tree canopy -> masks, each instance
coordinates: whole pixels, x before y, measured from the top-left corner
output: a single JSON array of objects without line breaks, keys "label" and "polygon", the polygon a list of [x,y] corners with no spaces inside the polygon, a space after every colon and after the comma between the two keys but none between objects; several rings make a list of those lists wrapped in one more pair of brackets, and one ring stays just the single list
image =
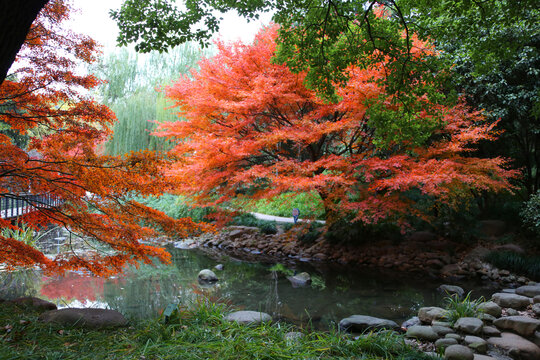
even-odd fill
[{"label": "tree canopy", "polygon": [[[62,28],[62,23],[69,17],[70,7],[62,0],[51,0],[33,24],[18,58],[14,72],[0,85],[0,121],[12,132],[28,138],[28,147],[18,144],[8,135],[0,133],[0,195],[19,199],[24,206],[34,206],[36,210],[24,216],[21,221],[35,229],[51,223],[64,226],[74,233],[99,241],[104,247],[104,251],[92,251],[85,257],[72,252],[60,255],[51,260],[34,247],[10,236],[0,236],[0,256],[4,264],[11,267],[35,264],[48,271],[85,268],[97,274],[107,274],[120,270],[125,263],[139,260],[150,262],[153,255],[166,262],[169,255],[163,249],[143,244],[139,240],[156,234],[155,229],[162,229],[172,234],[182,235],[201,231],[205,227],[193,223],[190,219],[175,220],[129,199],[128,194],[157,195],[172,186],[162,175],[162,169],[167,163],[165,159],[152,152],[132,152],[121,157],[103,156],[100,147],[110,134],[115,117],[109,108],[94,101],[88,94],[88,90],[97,86],[101,81],[92,75],[81,75],[76,72],[79,62],[93,62],[96,58],[96,43],[91,39]],[[46,207],[34,198],[25,196],[28,192],[39,195],[50,195],[62,202],[59,207]],[[0,219],[1,227],[17,230],[22,224],[12,224],[8,219]]]},{"label": "tree canopy", "polygon": [[[482,113],[470,109],[462,103],[452,107],[432,104],[426,94],[417,99],[415,117],[397,118],[402,103],[393,101],[394,93],[378,80],[387,75],[388,68],[383,61],[367,67],[349,66],[347,70],[348,82],[335,90],[341,101],[330,104],[304,85],[305,72],[294,73],[287,66],[274,63],[272,59],[277,46],[278,27],[274,26],[260,32],[252,45],[219,43],[217,56],[200,62],[200,68],[166,89],[167,96],[175,102],[180,116],[187,120],[162,124],[157,134],[178,140],[178,145],[170,152],[178,159],[168,174],[176,181],[178,191],[199,194],[198,199],[203,204],[218,204],[236,197],[256,198],[273,196],[286,191],[318,192],[324,202],[328,220],[332,221],[337,211],[352,212],[355,219],[370,223],[386,218],[403,220],[403,214],[415,212],[406,191],[416,190],[450,204],[457,194],[483,190],[498,191],[510,188],[508,180],[517,173],[504,169],[505,160],[501,158],[476,158],[470,152],[480,140],[494,139],[493,124],[485,123]],[[411,54],[418,62],[433,50],[427,44],[414,39]]]}]

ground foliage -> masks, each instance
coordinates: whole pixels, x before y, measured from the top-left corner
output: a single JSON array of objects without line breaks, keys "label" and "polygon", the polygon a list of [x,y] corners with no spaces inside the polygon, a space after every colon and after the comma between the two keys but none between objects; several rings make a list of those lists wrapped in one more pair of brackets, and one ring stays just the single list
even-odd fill
[{"label": "ground foliage", "polygon": [[407,346],[403,337],[391,332],[369,333],[355,340],[350,336],[334,331],[328,333],[303,331],[304,337],[298,340],[287,341],[284,334],[295,329],[287,324],[267,324],[256,326],[246,326],[224,321],[224,314],[231,310],[222,305],[202,302],[191,309],[183,309],[172,316],[167,324],[163,323],[164,318],[136,323],[125,329],[94,331],[61,327],[37,322],[37,314],[31,310],[4,304],[0,310],[0,359],[52,358],[73,359],[177,359],[180,355],[182,359],[289,359],[293,358],[395,360],[427,360],[433,358]]},{"label": "ground foliage", "polygon": [[[129,153],[122,157],[105,156],[100,153],[100,145],[110,136],[115,117],[109,108],[96,102],[86,94],[101,82],[92,75],[79,75],[76,70],[79,63],[96,61],[97,45],[93,40],[62,28],[62,23],[69,18],[70,8],[63,0],[55,0],[48,3],[32,26],[10,77],[0,85],[0,121],[11,131],[28,137],[28,148],[22,148],[6,134],[0,134],[0,194],[23,200],[24,206],[32,205],[31,200],[21,195],[29,191],[35,194],[47,194],[63,201],[60,207],[49,208],[43,207],[23,217],[26,224],[35,228],[51,223],[68,227],[73,232],[99,240],[111,250],[105,253],[91,252],[84,258],[72,253],[58,255],[53,261],[33,247],[13,238],[0,236],[0,258],[7,267],[25,266],[35,264],[48,271],[62,271],[68,269],[86,268],[97,274],[106,274],[120,270],[125,263],[137,260],[150,261],[151,255],[167,261],[169,256],[164,250],[139,243],[139,239],[156,234],[153,229],[140,225],[140,221],[157,223],[160,228],[181,236],[202,230],[189,219],[174,220],[157,211],[126,198],[127,193],[159,194],[172,186],[160,172],[167,162],[157,154],[146,151]],[[15,227],[7,220],[1,219],[2,227]]]},{"label": "ground foliage", "polygon": [[[409,190],[416,189],[448,205],[459,206],[459,196],[476,191],[498,191],[509,188],[508,180],[517,173],[504,169],[505,160],[501,158],[477,158],[470,152],[479,141],[495,139],[494,123],[487,123],[481,112],[473,111],[461,102],[453,107],[432,103],[428,94],[415,98],[415,112],[403,111],[403,101],[393,101],[396,94],[378,80],[387,76],[389,69],[384,61],[365,68],[350,66],[347,71],[350,81],[336,89],[341,101],[330,104],[304,85],[305,73],[293,73],[285,66],[274,63],[272,59],[276,49],[277,25],[260,31],[252,45],[218,43],[218,55],[200,62],[200,70],[182,78],[175,84],[166,88],[167,95],[178,107],[179,115],[187,120],[161,125],[157,134],[179,141],[171,153],[179,159],[168,173],[177,181],[177,191],[196,195],[200,203],[216,205],[234,198],[270,198],[287,191],[319,193],[324,205],[328,221],[336,220],[339,211],[354,214],[352,220],[374,223],[386,218],[397,220],[405,213],[416,212],[409,197],[402,195]],[[433,52],[429,44],[415,40],[411,51],[417,63]]]}]

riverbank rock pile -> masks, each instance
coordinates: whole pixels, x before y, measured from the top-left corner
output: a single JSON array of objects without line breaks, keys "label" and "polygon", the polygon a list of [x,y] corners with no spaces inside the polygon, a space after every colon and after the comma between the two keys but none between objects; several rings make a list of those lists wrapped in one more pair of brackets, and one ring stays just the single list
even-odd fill
[{"label": "riverbank rock pile", "polygon": [[[216,248],[241,255],[249,254],[256,255],[263,255],[275,258],[287,258],[298,259],[302,261],[332,261],[344,264],[352,264],[390,268],[394,268],[404,271],[418,271],[427,272],[435,276],[440,275],[445,267],[458,261],[459,257],[450,255],[447,253],[456,253],[457,248],[458,252],[464,246],[444,240],[437,239],[435,235],[428,232],[421,232],[413,234],[405,241],[395,244],[390,241],[378,241],[375,247],[372,242],[362,246],[357,246],[329,243],[322,236],[310,243],[306,243],[298,239],[298,233],[302,230],[293,228],[290,232],[271,235],[262,234],[257,227],[237,226],[229,226],[218,234],[206,235],[198,238],[199,244],[205,247]],[[458,269],[457,275],[467,275],[466,271]]]},{"label": "riverbank rock pile", "polygon": [[[287,259],[305,261],[330,261],[339,263],[395,269],[408,272],[418,271],[433,277],[440,277],[452,280],[468,277],[479,276],[486,280],[496,282],[509,287],[516,287],[527,284],[530,280],[525,277],[513,275],[507,270],[500,270],[482,260],[490,250],[480,245],[472,250],[465,245],[438,238],[435,234],[425,231],[414,232],[402,242],[378,241],[356,246],[330,243],[321,236],[313,242],[307,243],[299,240],[300,229],[293,228],[290,232],[271,235],[263,234],[257,227],[231,226],[224,229],[218,234],[204,235],[197,239],[198,244],[208,248],[214,248],[237,255],[241,258],[263,256],[280,260]],[[519,247],[512,245],[502,245],[509,247],[515,251],[520,251]]]},{"label": "riverbank rock pile", "polygon": [[480,305],[478,315],[474,317],[462,317],[456,320],[453,324],[447,321],[447,310],[437,307],[424,307],[419,309],[417,321],[409,321],[403,324],[407,327],[406,336],[414,346],[420,344],[425,349],[431,349],[440,352],[444,351],[446,360],[480,360],[499,359],[536,360],[540,359],[540,322],[538,318],[540,314],[540,282],[515,289],[515,293],[505,292],[493,294],[491,300]]}]

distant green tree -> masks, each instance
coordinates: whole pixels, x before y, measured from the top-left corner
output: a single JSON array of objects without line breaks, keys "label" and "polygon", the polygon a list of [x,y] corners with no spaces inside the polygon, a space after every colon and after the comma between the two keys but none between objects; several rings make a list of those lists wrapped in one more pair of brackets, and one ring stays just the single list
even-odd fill
[{"label": "distant green tree", "polygon": [[134,51],[124,48],[110,54],[98,65],[96,72],[107,81],[99,90],[102,101],[114,111],[118,119],[114,127],[114,135],[105,145],[106,153],[114,155],[145,149],[163,151],[169,150],[172,146],[169,141],[151,135],[157,126],[156,122],[171,121],[178,119],[174,111],[168,109],[169,103],[157,89],[161,86],[176,79],[190,70],[204,54],[198,47],[192,44],[185,44],[165,53],[152,52],[148,54],[139,54]]}]

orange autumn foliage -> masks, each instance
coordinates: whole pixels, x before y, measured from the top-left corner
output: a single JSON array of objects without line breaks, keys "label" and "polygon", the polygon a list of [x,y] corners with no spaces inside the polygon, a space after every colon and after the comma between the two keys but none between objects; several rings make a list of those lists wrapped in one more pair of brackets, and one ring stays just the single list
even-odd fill
[{"label": "orange autumn foliage", "polygon": [[[414,146],[406,141],[392,143],[386,147],[378,146],[374,138],[376,129],[371,121],[368,111],[375,102],[391,110],[398,107],[380,81],[388,70],[383,62],[366,68],[350,67],[348,85],[338,88],[339,103],[326,103],[304,85],[305,73],[294,74],[285,66],[273,63],[272,59],[276,46],[277,27],[271,27],[259,32],[252,45],[217,43],[218,55],[199,62],[200,68],[165,89],[167,95],[176,105],[180,121],[161,125],[157,134],[178,141],[171,153],[179,159],[167,174],[176,180],[178,193],[198,194],[196,200],[202,204],[219,204],[236,197],[269,198],[287,191],[305,192],[318,191],[324,203],[328,220],[333,221],[338,211],[353,212],[355,220],[371,223],[390,217],[399,220],[403,215],[414,211],[404,192],[413,188],[449,204],[458,189],[498,191],[510,188],[509,179],[516,176],[516,172],[505,169],[506,160],[499,158],[477,159],[471,152],[477,142],[494,138],[493,124],[487,124],[481,113],[469,110],[462,102],[453,107],[430,104],[426,97],[418,100],[430,110],[421,111],[415,122],[432,121],[434,110],[441,122],[423,146]],[[414,48],[412,54],[418,62],[433,50],[412,37]]]},{"label": "orange autumn foliage", "polygon": [[[149,261],[151,257],[157,257],[163,261],[169,261],[169,254],[161,248],[143,244],[138,240],[157,235],[155,228],[160,228],[171,234],[182,236],[205,230],[205,226],[195,224],[189,219],[173,220],[163,213],[126,199],[127,194],[160,195],[172,186],[162,175],[162,170],[168,163],[158,154],[144,151],[119,157],[101,155],[97,148],[111,135],[115,116],[109,108],[94,101],[87,93],[101,82],[92,75],[78,75],[77,68],[81,62],[92,63],[98,53],[97,45],[91,38],[73,33],[63,28],[62,23],[68,19],[71,9],[64,0],[50,0],[32,26],[10,76],[0,86],[0,120],[20,135],[26,135],[30,139],[27,149],[23,149],[9,136],[0,132],[0,194],[19,198],[29,205],[27,198],[19,196],[29,191],[34,194],[49,194],[62,201],[61,207],[41,208],[24,216],[23,221],[36,228],[41,225],[56,224],[67,227],[70,231],[99,241],[106,246],[107,252],[96,252],[82,256],[69,252],[50,259],[34,247],[13,239],[0,236],[0,263],[9,267],[37,265],[49,272],[60,272],[70,269],[86,268],[95,274],[106,275],[119,271],[126,262]],[[9,220],[0,219],[0,226],[16,228]]]}]

